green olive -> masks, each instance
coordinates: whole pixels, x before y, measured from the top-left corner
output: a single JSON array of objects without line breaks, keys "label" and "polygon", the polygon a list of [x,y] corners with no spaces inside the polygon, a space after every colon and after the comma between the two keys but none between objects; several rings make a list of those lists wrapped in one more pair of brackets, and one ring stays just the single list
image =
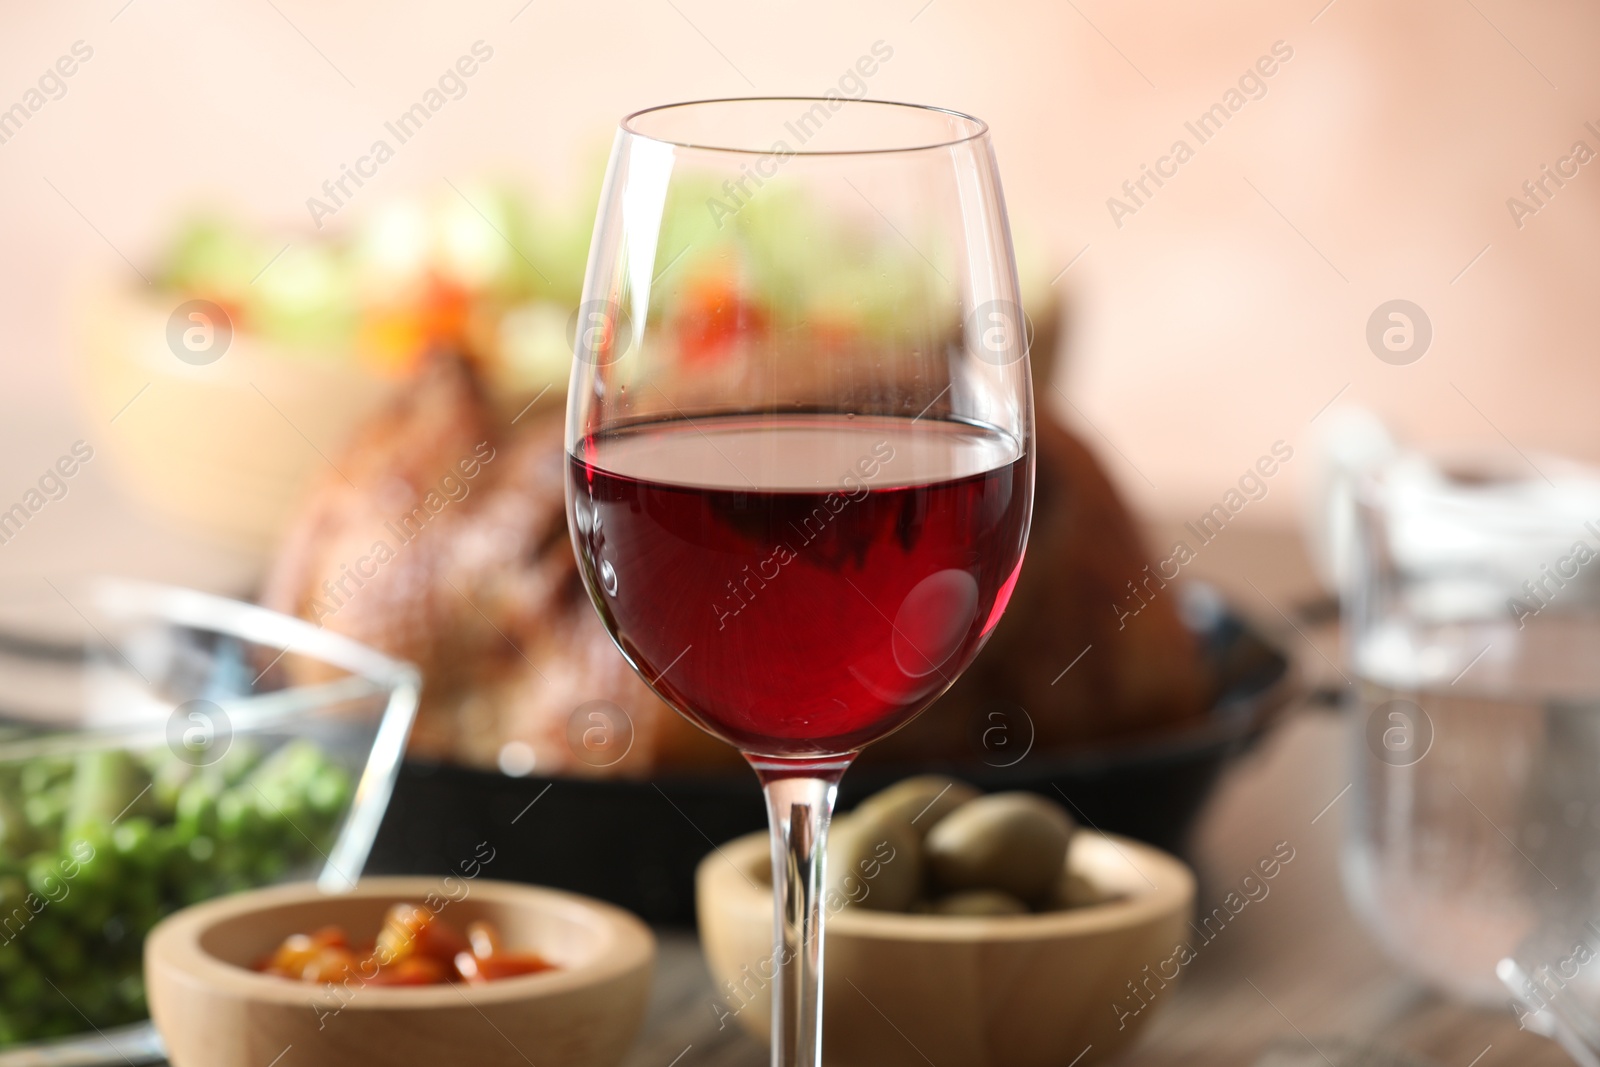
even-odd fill
[{"label": "green olive", "polygon": [[1103,904],[1119,899],[1121,895],[1100,885],[1083,873],[1071,870],[1070,865],[1053,889],[1049,905],[1052,910],[1066,910]]},{"label": "green olive", "polygon": [[923,871],[921,839],[906,821],[858,811],[834,820],[829,832],[825,903],[832,910],[848,904],[879,911],[906,911],[921,889]]},{"label": "green olive", "polygon": [[905,779],[863,801],[856,810],[899,819],[913,826],[924,838],[932,827],[957,808],[981,796],[979,790],[963,782],[940,775],[922,775]]},{"label": "green olive", "polygon": [[1009,893],[996,890],[978,889],[955,893],[931,902],[926,909],[927,913],[948,916],[977,917],[992,917],[1028,914],[1030,910],[1026,903]]},{"label": "green olive", "polygon": [[927,861],[938,887],[951,892],[973,889],[1001,889],[1029,903],[1045,903],[1061,875],[1075,824],[1060,807],[1033,793],[1012,792],[984,796],[966,803],[930,829],[925,844]]}]

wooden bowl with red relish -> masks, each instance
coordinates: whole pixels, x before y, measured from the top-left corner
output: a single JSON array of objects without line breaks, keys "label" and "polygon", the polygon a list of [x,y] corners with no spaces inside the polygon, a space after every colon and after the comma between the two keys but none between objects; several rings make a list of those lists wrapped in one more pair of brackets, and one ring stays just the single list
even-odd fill
[{"label": "wooden bowl with red relish", "polygon": [[[351,893],[328,896],[309,884],[282,886],[223,898],[180,911],[157,926],[145,944],[145,972],[152,1017],[163,1038],[173,1067],[266,1067],[291,1048],[294,1067],[331,1067],[377,1063],[398,1067],[461,1063],[482,1067],[524,1067],[529,1061],[583,1067],[612,1067],[623,1059],[642,1021],[655,955],[654,937],[641,921],[621,909],[567,892],[480,879],[364,878]],[[430,973],[428,984],[404,984],[397,966],[380,967],[360,943],[393,935],[394,917],[410,907],[426,913],[430,937],[445,935],[450,956],[472,945],[466,931],[492,927],[505,957],[536,957],[550,964],[546,970],[483,981],[463,980],[461,971]],[[333,983],[261,972],[264,963],[284,957],[285,941],[300,948],[334,928],[346,934],[356,966],[328,970],[343,979]]]}]

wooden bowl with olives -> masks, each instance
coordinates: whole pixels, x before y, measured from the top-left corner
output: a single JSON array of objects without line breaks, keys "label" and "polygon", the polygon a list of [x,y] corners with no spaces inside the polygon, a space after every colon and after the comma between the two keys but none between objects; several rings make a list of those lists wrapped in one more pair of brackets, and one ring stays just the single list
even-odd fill
[{"label": "wooden bowl with olives", "polygon": [[523,1067],[529,1062],[577,1067],[613,1067],[623,1059],[642,1021],[654,964],[655,941],[647,926],[622,909],[570,893],[520,884],[449,877],[364,878],[350,893],[326,895],[311,884],[288,885],[226,897],[179,911],[158,925],[145,944],[145,967],[151,1012],[175,1067],[334,1067],[349,1065]]},{"label": "wooden bowl with olives", "polygon": [[[1152,980],[1142,999],[1131,1002],[1130,983],[1143,990],[1152,968],[1169,961],[1187,926],[1196,887],[1188,867],[1164,852],[1128,839],[1078,829],[1063,807],[1028,792],[982,795],[962,782],[929,776],[905,780],[835,819],[829,841],[825,977],[825,1048],[829,1067],[916,1067],[932,1060],[942,1067],[1081,1067],[1113,1058],[1131,1044],[1170,994],[1177,978]],[[723,1023],[735,1022],[765,1040],[770,1025],[772,900],[768,838],[758,834],[737,839],[704,858],[697,871],[697,906],[703,950],[723,1003],[715,1009]]]}]

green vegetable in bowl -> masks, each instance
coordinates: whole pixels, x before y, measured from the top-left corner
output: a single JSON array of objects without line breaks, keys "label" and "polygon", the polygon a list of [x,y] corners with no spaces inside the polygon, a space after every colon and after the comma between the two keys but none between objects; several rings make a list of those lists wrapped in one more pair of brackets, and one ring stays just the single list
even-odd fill
[{"label": "green vegetable in bowl", "polygon": [[350,774],[314,743],[300,738],[283,744],[264,758],[254,741],[240,740],[220,762],[194,768],[163,749],[144,756],[121,750],[92,750],[73,758],[43,757],[0,767],[0,1046],[135,1022],[146,1016],[141,968],[143,938],[158,921],[183,905],[277,880],[322,864],[354,791]]}]

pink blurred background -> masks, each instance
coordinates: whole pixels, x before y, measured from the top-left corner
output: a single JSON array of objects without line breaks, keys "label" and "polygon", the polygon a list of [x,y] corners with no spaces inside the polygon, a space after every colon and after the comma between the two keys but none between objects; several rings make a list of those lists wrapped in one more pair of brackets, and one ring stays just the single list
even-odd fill
[{"label": "pink blurred background", "polygon": [[[78,438],[114,454],[120,427],[93,421],[76,402],[70,355],[81,287],[106,279],[134,285],[184,210],[205,201],[288,227],[309,227],[306,202],[479,39],[494,56],[333,222],[341,225],[382,198],[484,175],[508,175],[557,197],[596,175],[619,115],[655,103],[708,96],[823,93],[880,40],[894,52],[868,84],[868,95],[969,110],[991,123],[1019,243],[1036,254],[1069,314],[1059,393],[1040,396],[1082,432],[1143,515],[1158,524],[1199,514],[1279,439],[1297,454],[1238,523],[1258,527],[1295,525],[1327,404],[1369,406],[1403,436],[1424,442],[1488,441],[1600,461],[1600,436],[1589,413],[1600,392],[1590,321],[1600,272],[1600,167],[1585,166],[1519,227],[1506,202],[1581,139],[1598,152],[1600,72],[1589,55],[1600,13],[1576,2],[1515,5],[1506,0],[1165,3],[965,3],[955,0],[750,5],[712,0],[441,5],[254,0],[222,9],[195,2],[101,0],[75,5],[11,6],[0,42],[0,109],[13,105],[79,40],[94,53],[0,150],[5,241],[0,242],[0,498],[9,503]],[[110,463],[94,463],[0,555],[0,573],[45,569],[131,572],[246,592],[260,560],[159,523],[117,492]],[[1106,204],[1186,130],[1277,45],[1293,56],[1120,227]],[[1418,303],[1432,320],[1433,343],[1421,360],[1401,367],[1378,360],[1364,338],[1372,310],[1395,297]],[[305,449],[308,443],[286,427],[251,448]]]}]

